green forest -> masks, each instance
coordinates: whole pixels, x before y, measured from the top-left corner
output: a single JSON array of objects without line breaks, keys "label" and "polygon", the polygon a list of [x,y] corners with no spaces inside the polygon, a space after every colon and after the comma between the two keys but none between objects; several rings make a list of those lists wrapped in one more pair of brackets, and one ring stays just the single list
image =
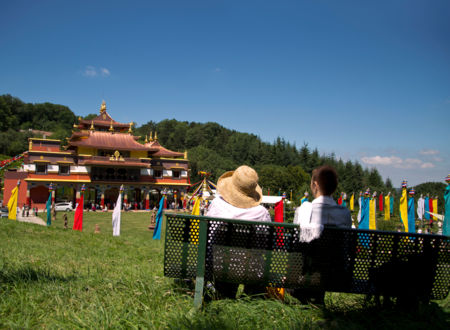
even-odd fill
[{"label": "green forest", "polygon": [[[168,149],[183,152],[187,149],[191,170],[190,174],[192,183],[199,181],[198,170],[211,172],[211,180],[215,182],[221,174],[244,164],[254,167],[259,174],[260,183],[266,195],[269,191],[271,195],[285,193],[289,198],[291,193],[296,202],[309,188],[310,176],[313,169],[324,164],[329,164],[335,167],[339,176],[339,185],[335,198],[342,191],[349,195],[353,192],[358,193],[368,187],[373,191],[382,192],[395,191],[389,177],[384,181],[377,170],[362,167],[361,163],[338,159],[334,154],[322,154],[316,149],[312,149],[306,144],[299,147],[279,137],[272,143],[263,141],[256,135],[228,129],[215,122],[200,123],[165,119],[159,122],[150,121],[134,130],[134,134],[140,137],[141,142],[152,132],[157,132],[159,142]],[[51,138],[60,139],[65,143],[65,138],[71,135],[73,124],[77,122],[77,116],[66,106],[49,103],[26,103],[8,94],[0,96],[0,157],[13,156],[27,150],[29,137],[38,136],[30,130],[48,131],[52,133]],[[428,183],[419,186],[416,192],[442,196],[444,184]],[[90,114],[84,118],[91,118],[96,115]]]}]

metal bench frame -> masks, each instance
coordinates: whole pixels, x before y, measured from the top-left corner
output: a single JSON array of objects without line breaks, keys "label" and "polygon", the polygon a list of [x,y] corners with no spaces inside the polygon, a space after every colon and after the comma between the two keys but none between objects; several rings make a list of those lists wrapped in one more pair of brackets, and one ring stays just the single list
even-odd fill
[{"label": "metal bench frame", "polygon": [[164,262],[164,276],[185,279],[196,278],[195,289],[194,306],[198,308],[202,304],[205,281],[219,280],[225,282],[289,288],[309,288],[326,291],[399,296],[407,293],[421,296],[424,300],[435,299],[443,299],[448,295],[450,279],[450,237],[438,235],[418,234],[326,227],[320,238],[310,243],[302,243],[299,239],[300,230],[298,225],[284,223],[247,221],[243,220],[225,219],[166,213],[166,220]]}]

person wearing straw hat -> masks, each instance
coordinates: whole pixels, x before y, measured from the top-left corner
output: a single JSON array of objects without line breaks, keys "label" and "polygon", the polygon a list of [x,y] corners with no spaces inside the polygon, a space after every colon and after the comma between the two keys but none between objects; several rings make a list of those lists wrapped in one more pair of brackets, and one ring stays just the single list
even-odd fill
[{"label": "person wearing straw hat", "polygon": [[[243,220],[267,222],[271,222],[271,218],[267,209],[261,205],[262,197],[262,190],[258,183],[258,175],[255,170],[248,166],[244,165],[239,167],[234,171],[230,171],[223,174],[218,180],[216,198],[211,202],[206,215],[210,217],[237,219]],[[258,277],[262,277],[264,263],[257,256],[248,256],[240,250],[232,248],[228,250],[229,255],[232,262],[229,266],[228,271],[231,275],[241,269],[242,264],[246,264],[251,273]],[[224,297],[231,298],[235,298],[239,284],[222,282],[217,279],[214,284],[214,290]],[[265,288],[258,285],[245,285],[244,291],[248,294],[265,294]],[[213,250],[206,254],[211,254],[213,259],[221,260],[224,252],[219,249],[210,248]],[[214,240],[215,232],[218,228],[210,230],[210,238]]]},{"label": "person wearing straw hat", "polygon": [[214,217],[271,222],[270,214],[267,209],[261,205],[262,197],[262,190],[258,183],[258,174],[253,168],[244,165],[239,167],[234,171],[229,171],[225,173],[218,179],[217,188],[217,192],[218,196],[211,202],[206,215],[209,217]]}]

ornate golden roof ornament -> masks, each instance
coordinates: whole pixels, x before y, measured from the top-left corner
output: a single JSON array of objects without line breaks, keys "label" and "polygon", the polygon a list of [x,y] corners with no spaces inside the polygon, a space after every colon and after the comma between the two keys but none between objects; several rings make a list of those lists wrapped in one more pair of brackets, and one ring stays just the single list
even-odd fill
[{"label": "ornate golden roof ornament", "polygon": [[29,150],[32,150],[33,143],[31,139],[29,142]]},{"label": "ornate golden roof ornament", "polygon": [[106,103],[103,99],[102,105],[101,103],[100,114],[103,114],[106,110]]},{"label": "ornate golden roof ornament", "polygon": [[145,135],[145,139],[144,143],[148,143],[147,135]]},{"label": "ornate golden roof ornament", "polygon": [[157,137],[157,131],[155,131],[154,141],[155,140],[156,142],[158,138]]},{"label": "ornate golden roof ornament", "polygon": [[152,142],[153,140],[153,133],[154,132],[150,131],[149,140],[149,142]]},{"label": "ornate golden roof ornament", "polygon": [[91,122],[90,130],[93,131],[94,129],[93,119]]},{"label": "ornate golden roof ornament", "polygon": [[188,153],[186,149],[184,152],[184,159],[187,159],[188,157]]},{"label": "ornate golden roof ornament", "polygon": [[129,128],[128,133],[130,133],[131,135],[132,131],[132,127],[133,123],[131,121],[129,124]]},{"label": "ornate golden roof ornament", "polygon": [[114,130],[113,125],[113,121],[111,120],[109,131],[113,132]]},{"label": "ornate golden roof ornament", "polygon": [[73,128],[78,128],[78,125],[77,124],[73,124]]}]

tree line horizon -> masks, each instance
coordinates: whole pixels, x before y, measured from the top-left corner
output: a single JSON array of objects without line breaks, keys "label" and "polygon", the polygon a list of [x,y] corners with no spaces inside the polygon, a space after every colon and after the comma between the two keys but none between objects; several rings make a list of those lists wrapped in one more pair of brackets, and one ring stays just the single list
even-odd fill
[{"label": "tree line horizon", "polygon": [[[399,188],[395,189],[389,177],[384,181],[376,168],[363,167],[358,161],[344,161],[333,154],[320,154],[317,148],[311,149],[306,142],[299,148],[295,145],[279,137],[272,143],[262,141],[257,135],[229,129],[215,122],[202,123],[165,119],[159,122],[149,121],[133,130],[133,135],[140,136],[139,142],[143,143],[150,132],[157,132],[159,142],[166,148],[181,152],[187,150],[191,169],[190,174],[191,184],[201,180],[198,171],[206,171],[211,173],[210,179],[214,182],[226,171],[230,171],[244,164],[253,167],[258,172],[260,185],[264,193],[274,195],[285,193],[289,199],[291,194],[294,200],[298,201],[306,190],[311,193],[309,186],[312,169],[322,165],[332,165],[339,175],[339,184],[334,197],[338,198],[340,192],[346,192],[349,199],[351,194],[355,192],[355,198],[368,187],[373,191],[385,194],[389,191],[397,196]],[[0,159],[14,156],[28,150],[28,137],[38,137],[28,130],[39,130],[52,132],[51,138],[60,139],[63,146],[66,142],[66,138],[71,136],[73,126],[78,117],[66,106],[49,103],[26,103],[16,97],[6,94],[0,96]],[[433,194],[443,197],[444,183],[428,182],[414,186],[416,193]],[[82,118],[90,120],[99,114],[90,114]]]}]

